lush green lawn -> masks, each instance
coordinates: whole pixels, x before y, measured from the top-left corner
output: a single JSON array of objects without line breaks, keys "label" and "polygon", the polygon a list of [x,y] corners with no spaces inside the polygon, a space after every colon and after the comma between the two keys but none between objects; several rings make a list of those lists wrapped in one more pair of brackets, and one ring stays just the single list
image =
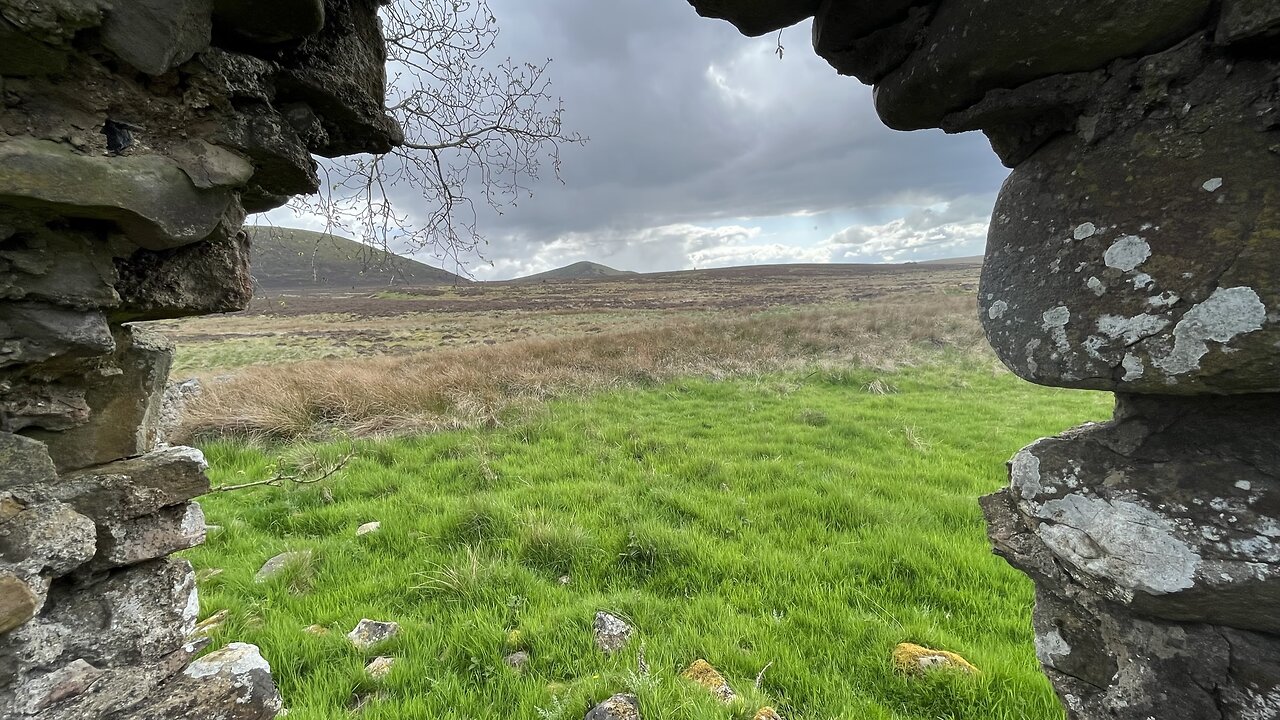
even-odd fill
[{"label": "lush green lawn", "polygon": [[[1109,395],[1039,389],[985,367],[948,367],[881,376],[860,372],[720,382],[691,381],[604,395],[585,403],[552,404],[538,417],[514,427],[357,444],[358,456],[333,478],[316,485],[245,490],[206,497],[208,521],[225,527],[189,556],[198,567],[225,569],[201,584],[202,616],[226,607],[233,615],[214,638],[257,643],[271,663],[293,720],[343,717],[354,694],[376,694],[360,713],[365,718],[581,718],[591,703],[623,690],[638,691],[645,720],[751,717],[762,704],[775,705],[786,718],[1061,718],[1054,699],[1034,660],[1029,623],[1031,584],[989,553],[976,497],[1002,485],[1005,459],[1030,440],[1109,413]],[[902,640],[959,652],[983,670],[977,678],[946,674],[923,680],[897,675],[889,653]],[[206,448],[215,483],[228,484],[267,476],[281,452],[220,442]],[[607,658],[592,646],[591,623],[597,609],[628,617],[640,633],[624,651]],[[718,667],[744,699],[726,707],[677,674],[699,656]],[[400,637],[368,652],[357,651],[343,636],[363,617],[401,622]],[[261,563],[282,550],[313,549],[314,561],[262,585],[251,580]],[[399,658],[385,681],[368,679],[362,668],[376,654]],[[501,658],[514,649],[526,649],[533,659],[522,675],[507,668]],[[357,525],[381,520],[381,532],[356,538]],[[899,391],[878,395],[865,387],[880,378]],[[642,644],[652,672],[638,675],[636,657]],[[302,632],[314,622],[332,629],[325,637]],[[318,450],[331,458],[346,452],[335,444]],[[752,683],[767,665],[760,691]]]}]

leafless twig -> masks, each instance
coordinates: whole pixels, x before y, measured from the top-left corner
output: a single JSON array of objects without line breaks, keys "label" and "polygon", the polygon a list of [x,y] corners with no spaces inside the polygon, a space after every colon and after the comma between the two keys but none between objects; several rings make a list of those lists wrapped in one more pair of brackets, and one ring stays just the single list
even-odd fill
[{"label": "leafless twig", "polygon": [[322,473],[313,477],[307,477],[301,474],[280,472],[269,478],[240,484],[219,486],[211,488],[211,492],[229,492],[253,487],[266,486],[280,487],[287,482],[299,485],[308,485],[320,482],[332,476],[345,467],[355,455],[355,450],[349,452],[339,460],[325,469]]}]

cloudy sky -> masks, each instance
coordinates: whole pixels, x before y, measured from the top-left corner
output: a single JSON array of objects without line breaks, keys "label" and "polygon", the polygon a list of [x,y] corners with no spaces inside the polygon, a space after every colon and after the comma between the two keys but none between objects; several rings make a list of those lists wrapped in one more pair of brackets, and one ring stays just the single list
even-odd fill
[{"label": "cloudy sky", "polygon": [[[489,243],[469,269],[476,279],[504,279],[585,260],[638,272],[785,262],[898,262],[980,254],[995,193],[1005,174],[982,135],[947,136],[938,131],[899,133],[882,127],[875,116],[869,87],[838,75],[811,51],[807,21],[782,33],[783,59],[775,54],[777,37],[746,39],[725,22],[699,18],[684,0],[489,0],[501,27],[497,53],[519,61],[552,59],[553,91],[564,98],[566,127],[591,137],[588,145],[563,149],[563,185],[549,177],[534,185],[534,197],[500,215],[482,215],[480,229]],[[272,219],[281,224],[309,224],[276,212]]]}]

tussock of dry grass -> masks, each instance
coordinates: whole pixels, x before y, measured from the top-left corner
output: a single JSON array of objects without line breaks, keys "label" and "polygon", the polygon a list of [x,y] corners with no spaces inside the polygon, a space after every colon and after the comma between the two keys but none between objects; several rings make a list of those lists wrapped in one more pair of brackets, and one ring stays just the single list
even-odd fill
[{"label": "tussock of dry grass", "polygon": [[806,311],[770,312],[730,319],[676,320],[656,327],[594,335],[520,341],[490,346],[378,358],[314,361],[247,369],[227,380],[206,384],[206,392],[188,410],[183,435],[204,437],[220,435],[294,438],[334,432],[365,436],[495,425],[506,411],[533,402],[685,377],[722,378],[817,367],[856,366],[888,371],[928,361],[946,351],[978,356],[988,352],[969,296],[934,295]]}]

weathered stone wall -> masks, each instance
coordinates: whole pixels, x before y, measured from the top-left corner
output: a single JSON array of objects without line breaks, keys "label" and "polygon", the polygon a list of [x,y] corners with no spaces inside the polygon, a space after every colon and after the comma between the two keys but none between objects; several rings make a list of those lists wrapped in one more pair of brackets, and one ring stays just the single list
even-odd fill
[{"label": "weathered stone wall", "polygon": [[898,129],[982,130],[1011,172],[992,217],[978,305],[990,342],[1010,369],[1034,383],[1117,392],[1115,421],[1036,442],[1010,461],[1011,487],[983,500],[996,550],[1035,580],[1037,655],[1073,718],[1280,718],[1280,394],[1280,228],[1280,1],[1264,0],[690,0],[701,14],[730,20],[746,34],[762,34],[814,15],[813,46],[839,71],[875,85],[875,105],[885,124]]},{"label": "weathered stone wall", "polygon": [[282,205],[290,195],[316,191],[318,181],[312,156],[385,151],[400,140],[398,126],[383,113],[385,52],[377,19],[378,0],[0,0],[0,718],[270,718],[281,706],[266,663],[252,646],[235,644],[192,663],[197,605],[192,567],[167,555],[202,542],[205,522],[195,498],[209,488],[200,451],[183,447],[156,449],[156,427],[173,348],[165,340],[129,326],[130,321],[236,310],[249,301],[248,241],[240,226],[246,214]]}]

